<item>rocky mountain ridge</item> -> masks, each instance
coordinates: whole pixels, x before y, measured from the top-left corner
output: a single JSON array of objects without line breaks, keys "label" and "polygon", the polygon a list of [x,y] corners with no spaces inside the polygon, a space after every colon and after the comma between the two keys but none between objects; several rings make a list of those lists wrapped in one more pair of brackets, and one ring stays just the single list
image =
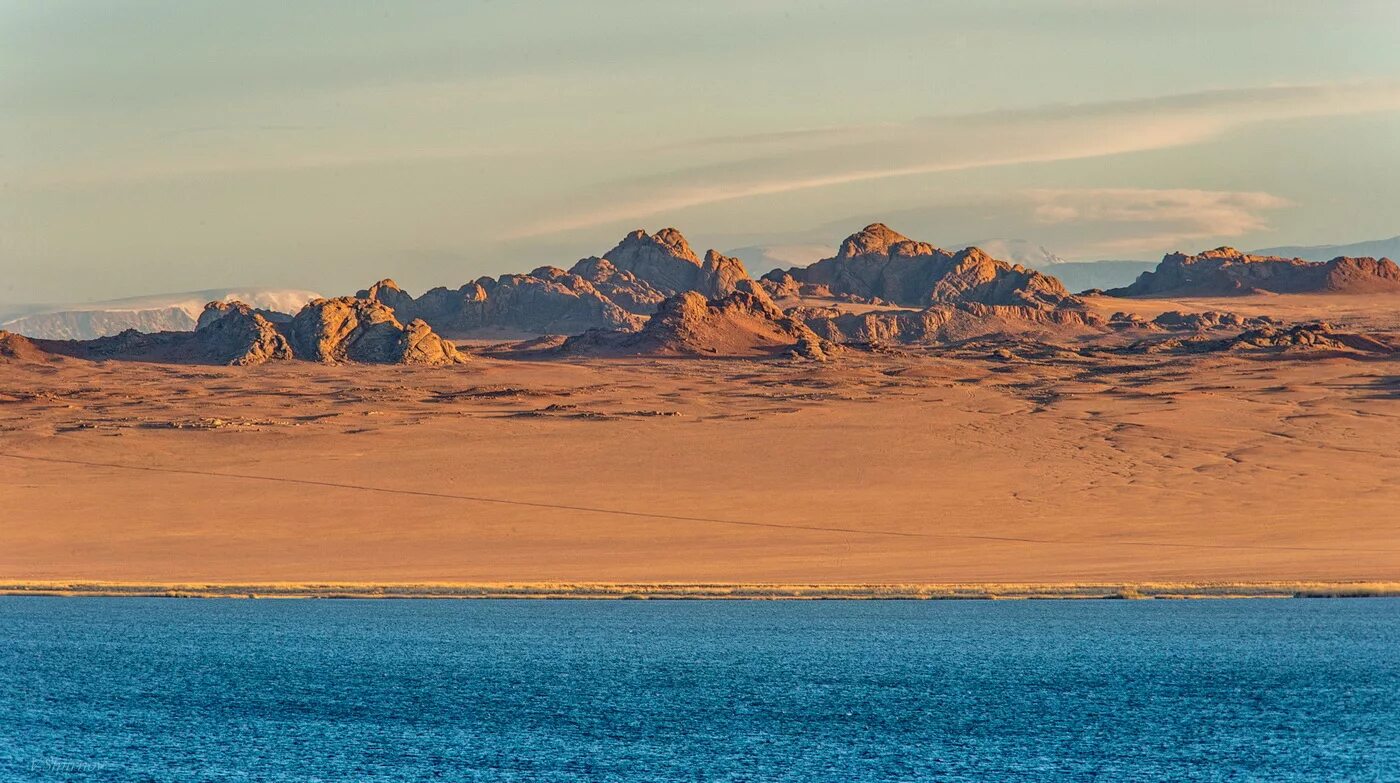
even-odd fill
[{"label": "rocky mountain ridge", "polygon": [[1359,293],[1400,292],[1400,268],[1390,259],[1339,257],[1323,262],[1276,256],[1251,255],[1229,247],[1220,247],[1193,255],[1178,252],[1166,255],[1153,271],[1145,272],[1131,285],[1106,291],[1107,295],[1125,297],[1187,296],[1232,296],[1259,293]]},{"label": "rocky mountain ridge", "polygon": [[844,239],[836,255],[805,267],[771,271],[763,279],[771,294],[838,298],[857,302],[886,303],[906,307],[925,308],[938,305],[978,304],[1027,307],[1037,309],[1077,308],[1083,305],[1055,277],[1021,266],[997,260],[974,247],[952,252],[906,237],[877,222]]},{"label": "rocky mountain ridge", "polygon": [[[621,356],[655,355],[828,357],[838,345],[943,344],[993,337],[1024,339],[1077,339],[1117,333],[1241,331],[1278,325],[1227,313],[1167,313],[1150,320],[1126,313],[1103,316],[1049,274],[996,259],[974,247],[950,252],[909,238],[877,222],[845,238],[834,255],[804,267],[775,270],[754,281],[741,261],[710,250],[701,258],[677,230],[632,231],[604,255],[584,258],[567,269],[545,265],[528,273],[479,278],[456,289],[438,287],[415,297],[387,278],[349,297],[312,299],[293,316],[239,302],[208,302],[191,330],[145,334],[132,330],[98,340],[10,342],[10,355],[44,353],[82,357],[250,365],[286,360],[452,365],[467,358],[443,334],[506,339],[575,335],[522,346],[519,350],[570,355]],[[1338,258],[1325,263],[1251,256],[1228,247],[1191,256],[1173,253],[1131,287],[1110,292],[1122,296],[1268,290],[1400,290],[1400,271],[1388,260]]]}]

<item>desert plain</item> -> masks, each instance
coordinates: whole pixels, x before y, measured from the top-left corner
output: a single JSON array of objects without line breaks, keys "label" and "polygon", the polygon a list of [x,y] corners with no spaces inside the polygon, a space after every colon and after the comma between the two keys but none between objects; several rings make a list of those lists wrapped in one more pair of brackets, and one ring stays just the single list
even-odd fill
[{"label": "desert plain", "polygon": [[[1093,350],[1066,340],[846,349],[825,363],[784,357],[533,357],[492,341],[458,344],[474,355],[468,363],[437,367],[291,362],[232,367],[62,357],[0,365],[0,571],[13,589],[74,584],[504,584],[508,583],[803,584],[1398,582],[1400,568],[1400,357],[1326,351],[1163,353]],[[1214,299],[1085,299],[1103,313],[1228,310],[1395,334],[1400,327],[1394,296],[1265,295]]]}]

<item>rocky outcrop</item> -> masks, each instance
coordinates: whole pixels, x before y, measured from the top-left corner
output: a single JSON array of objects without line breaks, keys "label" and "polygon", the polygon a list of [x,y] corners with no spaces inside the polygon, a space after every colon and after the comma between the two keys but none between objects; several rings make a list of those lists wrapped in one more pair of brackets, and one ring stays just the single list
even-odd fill
[{"label": "rocky outcrop", "polygon": [[368,288],[356,292],[355,297],[361,299],[367,299],[379,302],[390,308],[401,322],[406,322],[418,317],[415,299],[400,287],[394,280],[386,278],[375,283]]},{"label": "rocky outcrop", "polygon": [[1397,347],[1382,339],[1372,335],[1340,331],[1325,322],[1318,322],[1283,328],[1270,326],[1246,331],[1226,342],[1226,348],[1236,350],[1265,349],[1296,349],[1348,350],[1372,353],[1394,353]]},{"label": "rocky outcrop", "polygon": [[6,331],[0,330],[0,363],[32,363],[49,361],[53,357],[39,347],[30,339],[21,335]]},{"label": "rocky outcrop", "polygon": [[[259,310],[239,302],[210,302],[199,320],[201,326],[194,331],[145,333],[130,329],[113,336],[81,341],[40,341],[40,352],[98,361],[115,360],[248,366],[298,358],[330,363],[343,361],[435,365],[452,364],[465,361],[464,356],[420,319],[403,326],[386,306],[374,300],[347,298],[314,300],[287,323],[273,323]],[[10,352],[22,357],[35,345],[15,341]],[[6,351],[5,345],[0,344],[0,356]]]},{"label": "rocky outcrop", "polygon": [[559,349],[562,353],[621,356],[648,355],[678,355],[744,357],[786,354],[824,361],[832,348],[801,322],[786,315],[755,285],[748,290],[739,290],[722,297],[708,300],[698,292],[688,291],[666,300],[638,333],[625,333],[593,330],[568,340]]},{"label": "rocky outcrop", "polygon": [[195,322],[194,329],[198,330],[215,321],[232,311],[250,312],[261,316],[271,323],[278,324],[290,322],[293,316],[287,313],[255,307],[237,300],[222,300],[208,302],[205,306]]},{"label": "rocky outcrop", "polygon": [[1274,321],[1267,317],[1252,317],[1230,312],[1214,311],[1191,312],[1170,311],[1159,314],[1149,324],[1158,328],[1169,330],[1205,331],[1207,330],[1261,328],[1275,325]]},{"label": "rocky outcrop", "polygon": [[[602,257],[614,268],[629,274],[664,296],[671,296],[682,291],[695,291],[710,299],[721,297],[734,291],[737,281],[751,277],[740,260],[722,255],[713,250],[708,251],[703,261],[698,258],[683,235],[674,228],[665,228],[652,235],[638,228]],[[590,274],[599,259],[583,259],[569,271],[592,280]]]},{"label": "rocky outcrop", "polygon": [[1135,343],[1130,349],[1140,352],[1153,353],[1269,352],[1273,353],[1320,352],[1376,354],[1392,354],[1400,351],[1400,345],[1378,335],[1341,331],[1326,322],[1314,322],[1287,327],[1269,326],[1246,330],[1232,337],[1221,339],[1207,339],[1202,336]]},{"label": "rocky outcrop", "polygon": [[1107,295],[1125,297],[1233,296],[1257,293],[1357,293],[1400,292],[1400,267],[1388,259],[1338,257],[1326,262],[1313,262],[1295,258],[1250,255],[1229,247],[1221,247],[1194,255],[1175,253],[1166,255],[1153,271],[1142,273],[1132,285],[1105,291]]},{"label": "rocky outcrop", "polygon": [[789,312],[822,338],[832,342],[874,345],[897,344],[930,344],[956,342],[991,336],[1051,333],[1062,335],[1074,333],[1087,334],[1102,331],[1107,325],[1104,319],[1087,311],[969,303],[957,305],[935,305],[919,311],[897,310],[850,312],[837,307],[797,308]]},{"label": "rocky outcrop", "polygon": [[398,321],[393,310],[377,300],[344,297],[314,300],[301,310],[286,327],[293,352],[299,358],[330,363],[343,361],[440,365],[465,361],[465,357],[449,342],[437,335],[425,321],[415,320],[405,326]]},{"label": "rocky outcrop", "polygon": [[467,357],[459,351],[453,343],[442,338],[433,331],[430,325],[421,319],[414,319],[404,326],[389,354],[394,363],[421,365],[443,365],[464,363]]},{"label": "rocky outcrop", "polygon": [[1368,258],[1339,257],[1324,263],[1323,290],[1335,293],[1363,293],[1400,291],[1400,266],[1388,258]]},{"label": "rocky outcrop", "polygon": [[1166,311],[1149,320],[1139,315],[1125,312],[1115,312],[1108,318],[1108,326],[1114,330],[1137,329],[1152,331],[1183,331],[1198,332],[1260,328],[1278,324],[1275,320],[1266,316],[1245,316],[1234,312],[1211,311],[1190,312],[1176,311]]},{"label": "rocky outcrop", "polygon": [[609,259],[593,257],[581,260],[572,267],[570,272],[586,280],[604,296],[627,311],[635,314],[646,315],[654,314],[668,295],[657,289],[631,272],[619,269]]},{"label": "rocky outcrop", "polygon": [[751,280],[741,261],[710,251],[701,261],[676,229],[664,229],[652,235],[640,230],[632,232],[605,256],[581,259],[568,271],[550,266],[540,267],[527,274],[507,274],[496,278],[482,277],[457,289],[435,288],[415,299],[391,280],[383,280],[357,293],[357,297],[387,306],[402,323],[420,317],[437,331],[458,333],[513,334],[576,334],[591,329],[636,331],[669,295],[694,290],[711,299],[739,290],[741,282]]},{"label": "rocky outcrop", "polygon": [[289,342],[263,313],[243,303],[210,302],[199,319],[199,326],[188,341],[187,350],[195,360],[219,364],[243,366],[256,365],[269,361],[291,359],[293,355]]},{"label": "rocky outcrop", "polygon": [[639,328],[643,319],[627,311],[599,292],[592,284],[580,277],[554,267],[541,267],[526,275],[503,275],[496,279],[482,278],[461,290],[463,294],[453,304],[456,311],[443,323],[446,328],[465,330],[510,330],[539,334],[574,334],[593,328],[633,330]]},{"label": "rocky outcrop", "polygon": [[952,253],[908,238],[876,222],[844,240],[835,256],[806,267],[770,272],[763,279],[774,296],[798,294],[868,302],[883,301],[906,307],[972,304],[1050,309],[1083,306],[1055,278],[1027,268],[994,259],[975,247]]}]

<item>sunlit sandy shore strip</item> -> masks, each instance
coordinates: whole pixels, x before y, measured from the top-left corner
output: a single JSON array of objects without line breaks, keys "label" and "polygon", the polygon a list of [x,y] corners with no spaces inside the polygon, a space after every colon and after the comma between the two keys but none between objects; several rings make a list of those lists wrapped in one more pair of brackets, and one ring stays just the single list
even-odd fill
[{"label": "sunlit sandy shore strip", "polygon": [[603,599],[858,600],[1011,599],[1135,599],[1369,597],[1400,596],[1400,582],[1380,581],[1334,582],[1172,582],[891,584],[734,584],[712,583],[427,583],[408,584],[356,583],[167,583],[52,581],[0,581],[0,595],[228,598]]}]

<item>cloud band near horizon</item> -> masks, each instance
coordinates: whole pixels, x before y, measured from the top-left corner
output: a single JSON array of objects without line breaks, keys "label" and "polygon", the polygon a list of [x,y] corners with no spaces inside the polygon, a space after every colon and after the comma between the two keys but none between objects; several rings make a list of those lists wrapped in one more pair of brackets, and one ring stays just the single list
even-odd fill
[{"label": "cloud band near horizon", "polygon": [[[1013,165],[1093,158],[1197,144],[1255,124],[1310,118],[1400,110],[1400,81],[1338,84],[1316,84],[1205,91],[1131,100],[1051,106],[927,118],[900,124],[856,125],[823,129],[697,140],[690,145],[723,153],[721,162],[601,185],[586,198],[574,197],[536,211],[550,216],[526,223],[500,238],[506,242],[661,215],[698,206],[883,179]],[[606,207],[577,210],[572,205],[600,203]]]}]

